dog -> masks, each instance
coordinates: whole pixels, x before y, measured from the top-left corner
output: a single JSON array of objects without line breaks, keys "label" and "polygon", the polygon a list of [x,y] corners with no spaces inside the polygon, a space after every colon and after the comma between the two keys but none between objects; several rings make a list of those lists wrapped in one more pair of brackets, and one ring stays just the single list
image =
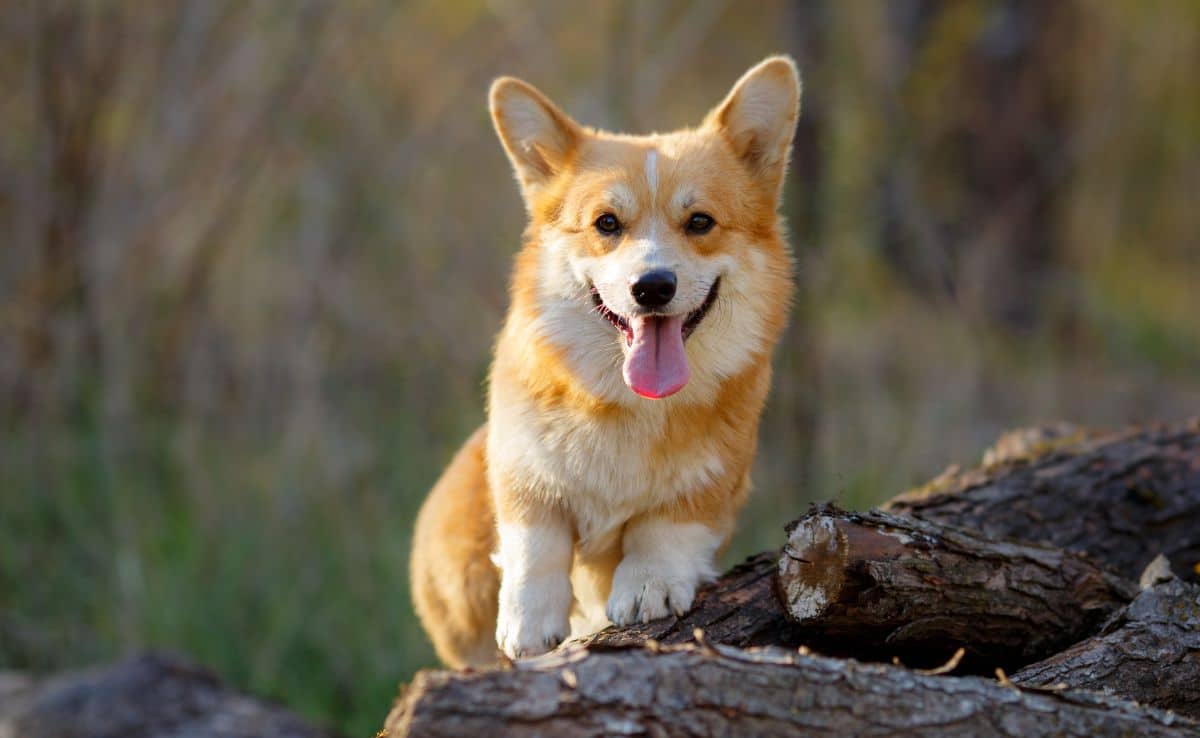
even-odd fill
[{"label": "dog", "polygon": [[535,88],[517,78],[498,78],[489,89],[490,113],[527,207],[528,223],[512,276],[511,304],[495,349],[489,380],[487,422],[462,447],[431,491],[417,517],[410,564],[415,609],[440,658],[451,667],[477,666],[545,653],[570,636],[687,612],[700,586],[716,578],[716,558],[727,543],[747,494],[760,417],[769,388],[771,355],[783,331],[793,295],[793,261],[778,208],[799,110],[800,80],[793,60],[775,55],[749,70],[697,128],[644,136],[609,133],[580,125]]}]

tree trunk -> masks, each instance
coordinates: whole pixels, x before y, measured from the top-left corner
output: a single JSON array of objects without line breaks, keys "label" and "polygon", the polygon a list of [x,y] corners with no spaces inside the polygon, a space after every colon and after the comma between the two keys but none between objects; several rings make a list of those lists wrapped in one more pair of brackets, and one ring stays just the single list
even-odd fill
[{"label": "tree trunk", "polygon": [[863,664],[770,648],[747,650],[707,644],[603,651],[578,646],[518,664],[511,670],[421,673],[387,718],[384,733],[388,738],[450,736],[694,736],[849,736],[853,735],[990,736],[1144,736],[1196,736],[1200,724],[1155,709],[1084,692],[1022,690],[980,677],[936,677],[899,667]]},{"label": "tree trunk", "polygon": [[1200,581],[1200,422],[1199,418],[1171,425],[1155,425],[1096,436],[1093,432],[1067,427],[1025,430],[1006,434],[987,459],[993,463],[963,473],[954,468],[922,488],[897,497],[885,506],[887,511],[947,525],[975,528],[990,537],[1024,540],[1086,553],[1132,580],[1159,554],[1164,554],[1186,580]]},{"label": "tree trunk", "polygon": [[1165,559],[1160,556],[1143,577],[1143,592],[1099,634],[1043,661],[1029,666],[1013,675],[1012,682],[1024,685],[1056,688],[1061,686],[1099,691],[1165,709],[1200,720],[1200,586],[1180,581],[1171,574]]}]

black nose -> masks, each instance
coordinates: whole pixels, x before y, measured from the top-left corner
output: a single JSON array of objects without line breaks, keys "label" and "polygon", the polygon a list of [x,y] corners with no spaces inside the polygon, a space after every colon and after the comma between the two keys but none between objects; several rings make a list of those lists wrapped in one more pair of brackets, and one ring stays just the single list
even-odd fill
[{"label": "black nose", "polygon": [[665,270],[655,270],[642,275],[632,282],[631,291],[636,302],[640,305],[647,307],[660,307],[670,302],[676,293],[677,279],[673,272]]}]

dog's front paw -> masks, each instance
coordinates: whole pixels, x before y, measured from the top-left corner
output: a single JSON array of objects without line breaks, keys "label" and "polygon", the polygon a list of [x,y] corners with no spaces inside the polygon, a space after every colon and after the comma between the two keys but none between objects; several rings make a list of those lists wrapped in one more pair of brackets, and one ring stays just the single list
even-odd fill
[{"label": "dog's front paw", "polygon": [[507,592],[502,588],[497,621],[496,640],[499,647],[511,660],[538,655],[550,651],[565,639],[570,631],[569,620],[571,593],[569,583],[551,585],[527,586],[515,592]]},{"label": "dog's front paw", "polygon": [[607,604],[606,613],[610,621],[617,625],[628,625],[639,622],[645,623],[672,614],[680,616],[686,613],[692,606],[697,588],[702,580],[703,572],[685,566],[647,561],[638,557],[628,557],[615,570],[611,593]]}]

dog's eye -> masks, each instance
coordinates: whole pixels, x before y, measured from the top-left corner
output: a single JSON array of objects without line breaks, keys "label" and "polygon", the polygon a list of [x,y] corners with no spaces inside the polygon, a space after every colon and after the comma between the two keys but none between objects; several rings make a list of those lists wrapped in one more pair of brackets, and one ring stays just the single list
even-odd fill
[{"label": "dog's eye", "polygon": [[706,213],[693,213],[690,217],[686,225],[686,229],[688,233],[697,235],[707,233],[715,224],[714,219]]},{"label": "dog's eye", "polygon": [[595,228],[603,235],[611,235],[617,233],[621,228],[621,223],[614,214],[606,213],[597,218],[594,224]]}]

